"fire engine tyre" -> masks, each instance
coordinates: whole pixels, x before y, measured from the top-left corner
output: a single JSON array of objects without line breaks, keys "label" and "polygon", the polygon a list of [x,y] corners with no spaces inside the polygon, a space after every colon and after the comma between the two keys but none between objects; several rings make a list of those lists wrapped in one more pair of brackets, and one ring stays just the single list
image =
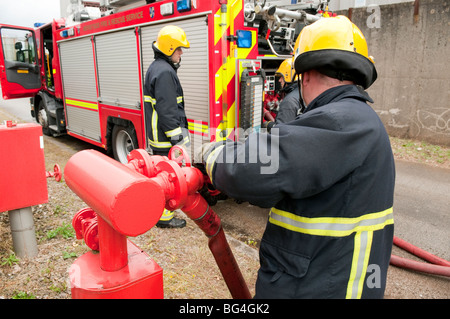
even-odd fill
[{"label": "fire engine tyre", "polygon": [[42,99],[39,103],[38,107],[38,111],[36,115],[36,121],[42,126],[43,134],[50,136],[52,135],[49,126],[49,124],[47,111],[45,107],[45,103]]},{"label": "fire engine tyre", "polygon": [[135,130],[133,125],[128,126],[114,125],[112,132],[112,147],[114,159],[124,164],[128,163],[127,156],[132,150],[138,148],[138,143]]}]

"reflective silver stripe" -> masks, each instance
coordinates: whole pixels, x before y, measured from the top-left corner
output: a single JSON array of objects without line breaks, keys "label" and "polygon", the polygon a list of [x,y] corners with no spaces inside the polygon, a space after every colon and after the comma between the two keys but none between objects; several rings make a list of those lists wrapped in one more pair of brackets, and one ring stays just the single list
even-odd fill
[{"label": "reflective silver stripe", "polygon": [[183,141],[182,145],[186,145],[190,143],[190,139],[189,136],[185,136],[183,140]]},{"label": "reflective silver stripe", "polygon": [[182,134],[182,132],[181,127],[178,127],[172,130],[166,131],[165,134],[167,137],[171,137]]},{"label": "reflective silver stripe", "polygon": [[332,217],[322,217],[310,218],[300,216],[274,208],[271,209],[269,221],[273,224],[297,232],[313,235],[340,237],[347,236],[355,232],[366,231],[372,231],[384,228],[387,224],[393,224],[393,210],[392,207],[381,212],[367,214],[356,218]]},{"label": "reflective silver stripe", "polygon": [[363,287],[371,250],[373,234],[373,231],[365,231],[363,232],[359,232],[355,234],[354,245],[354,250],[351,269],[350,275],[347,287],[346,299],[357,299],[361,298]]},{"label": "reflective silver stripe", "polygon": [[158,115],[155,109],[154,104],[152,104],[152,109],[153,109],[151,122],[152,124],[152,129],[153,141],[151,142],[158,143],[158,126],[157,128],[158,120]]},{"label": "reflective silver stripe", "polygon": [[218,155],[225,145],[220,145],[211,152],[206,159],[205,168],[209,177],[210,177],[211,181],[213,180],[212,171],[216,160]]},{"label": "reflective silver stripe", "polygon": [[[158,139],[158,115],[155,108],[156,103],[156,99],[155,99],[148,95],[144,95],[144,102],[151,103],[153,111],[151,121],[152,125],[152,129],[153,141],[149,137],[148,142],[151,146],[159,148],[171,148],[172,144],[167,141],[160,142]],[[169,138],[178,135],[182,134],[182,130],[179,126],[178,128],[165,132],[166,136]],[[177,97],[177,103],[183,102],[183,97]]]},{"label": "reflective silver stripe", "polygon": [[348,236],[355,233],[353,254],[349,280],[347,285],[346,298],[360,298],[364,287],[364,281],[366,274],[371,250],[373,234],[374,231],[382,229],[386,226],[394,223],[393,214],[393,209],[392,207],[380,212],[366,214],[362,216],[353,218],[337,217],[319,217],[313,218],[300,216],[274,208],[272,208],[270,213],[269,222],[289,230],[306,234],[318,236],[343,237]]},{"label": "reflective silver stripe", "polygon": [[[153,104],[154,106],[156,103],[156,99],[155,99],[148,95],[144,95],[144,102],[148,102]],[[180,103],[184,101],[183,96],[178,96],[177,99],[177,103]]]},{"label": "reflective silver stripe", "polygon": [[170,211],[166,209],[165,208],[161,217],[160,216],[160,221],[168,221],[172,219],[174,215],[174,211]]},{"label": "reflective silver stripe", "polygon": [[172,146],[173,145],[169,142],[156,142],[149,139],[148,138],[148,142],[151,146],[159,148],[171,148]]},{"label": "reflective silver stripe", "polygon": [[152,104],[153,105],[157,104],[156,103],[156,100],[150,96],[146,95],[144,95],[144,102],[148,102]]}]

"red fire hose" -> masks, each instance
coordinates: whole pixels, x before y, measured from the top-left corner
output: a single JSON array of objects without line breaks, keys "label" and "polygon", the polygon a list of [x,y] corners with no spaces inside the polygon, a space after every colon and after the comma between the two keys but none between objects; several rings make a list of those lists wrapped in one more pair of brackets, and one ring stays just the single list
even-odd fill
[{"label": "red fire hose", "polygon": [[209,239],[209,246],[210,250],[213,255],[230,292],[234,299],[251,299],[251,295],[229,245],[227,241],[221,224],[221,220],[211,208],[203,197],[198,193],[188,196],[186,203],[181,209],[193,220],[206,235]]},{"label": "red fire hose", "polygon": [[427,261],[431,262],[431,264],[422,262],[415,261],[397,256],[395,255],[391,255],[390,264],[399,267],[413,270],[426,273],[443,276],[450,277],[450,262],[434,255],[411,244],[395,236],[393,244]]}]

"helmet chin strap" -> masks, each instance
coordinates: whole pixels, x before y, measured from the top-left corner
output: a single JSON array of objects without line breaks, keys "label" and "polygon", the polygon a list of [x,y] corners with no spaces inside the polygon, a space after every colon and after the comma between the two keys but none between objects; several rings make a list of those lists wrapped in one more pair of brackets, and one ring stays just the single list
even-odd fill
[{"label": "helmet chin strap", "polygon": [[179,60],[177,63],[173,62],[171,58],[170,59],[171,62],[175,69],[178,69],[180,66],[181,60],[181,56]]},{"label": "helmet chin strap", "polygon": [[[305,110],[307,106],[305,104],[303,97],[303,93],[301,87],[301,82],[302,76],[298,76],[297,80],[299,93],[299,98],[300,108],[299,113],[303,113]],[[295,74],[294,77],[295,79]]]}]

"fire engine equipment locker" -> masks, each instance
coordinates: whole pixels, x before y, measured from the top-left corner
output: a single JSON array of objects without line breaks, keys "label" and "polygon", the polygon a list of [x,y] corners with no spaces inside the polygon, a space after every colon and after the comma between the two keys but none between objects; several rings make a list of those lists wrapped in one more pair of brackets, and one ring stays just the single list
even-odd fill
[{"label": "fire engine equipment locker", "polygon": [[247,69],[242,74],[240,86],[241,94],[239,116],[240,127],[244,130],[253,129],[257,130],[261,128],[262,123],[263,93],[263,85],[264,87],[263,78],[259,75],[250,75]]},{"label": "fire engine equipment locker", "polygon": [[156,40],[159,30],[163,27],[170,24],[175,25],[185,30],[188,39],[190,43],[190,48],[182,56],[181,67],[176,71],[183,89],[185,104],[185,109],[187,118],[209,123],[209,98],[208,91],[209,83],[208,76],[209,72],[208,51],[208,27],[206,21],[206,16],[202,15],[201,16],[183,20],[173,21],[142,27],[141,31],[142,41],[143,70],[144,75],[148,67],[154,59],[154,53],[152,47],[152,43]]},{"label": "fire engine equipment locker", "polygon": [[125,108],[136,109],[140,109],[140,93],[138,56],[138,52],[135,29],[134,28],[117,32],[102,34],[95,37],[96,59],[98,68],[99,100],[100,103],[114,106],[120,106]]},{"label": "fire engine equipment locker", "polygon": [[87,37],[68,41],[60,42],[60,54],[63,84],[67,117],[67,130],[98,142],[101,141],[100,122],[98,110],[94,59],[91,38]]}]

